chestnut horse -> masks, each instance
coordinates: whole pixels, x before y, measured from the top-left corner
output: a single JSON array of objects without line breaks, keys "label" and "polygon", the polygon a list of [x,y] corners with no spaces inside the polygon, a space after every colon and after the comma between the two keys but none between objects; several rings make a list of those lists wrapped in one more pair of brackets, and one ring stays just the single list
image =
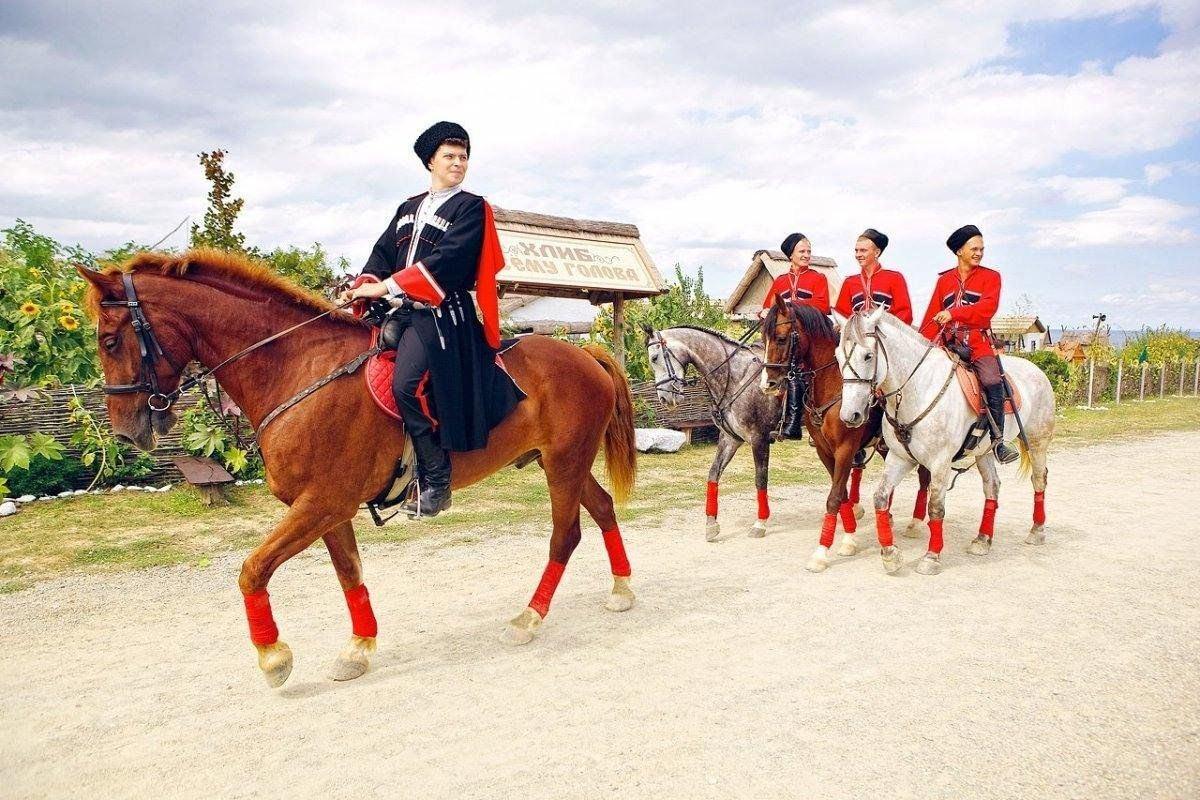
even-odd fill
[{"label": "chestnut horse", "polygon": [[[832,478],[819,543],[806,565],[810,572],[822,572],[829,566],[829,549],[833,543],[839,516],[845,533],[838,554],[852,557],[863,549],[855,535],[861,510],[856,507],[861,468],[852,468],[855,453],[866,444],[868,427],[850,428],[839,418],[843,384],[835,353],[839,337],[828,317],[810,306],[788,304],[778,297],[761,325],[767,363],[762,374],[762,389],[768,395],[779,395],[789,372],[793,372],[806,382],[804,422],[818,455]],[[920,484],[912,519],[905,532],[911,535],[919,535],[919,522],[924,519],[930,474],[922,467],[919,471]],[[853,471],[851,491],[847,492],[847,480]]]},{"label": "chestnut horse", "polygon": [[[267,592],[269,578],[284,562],[321,538],[328,550],[349,607],[353,634],[329,675],[337,681],[358,677],[367,670],[377,632],[352,525],[360,504],[378,495],[390,482],[405,439],[401,426],[376,407],[360,374],[338,377],[281,413],[263,430],[262,422],[288,400],[370,349],[372,332],[366,325],[245,258],[206,249],[179,255],[145,253],[103,273],[78,268],[90,285],[86,303],[98,326],[99,354],[109,394],[107,407],[114,432],[146,451],[177,422],[171,408],[184,366],[193,360],[210,369],[241,350],[301,323],[310,323],[219,368],[219,382],[256,428],[270,491],[290,508],[243,564],[239,582],[260,667],[272,687],[282,685],[292,669],[292,653],[278,634]],[[539,460],[548,481],[553,524],[548,563],[530,604],[505,628],[505,639],[514,644],[529,642],[541,624],[568,559],[581,538],[580,504],[600,526],[615,580],[605,608],[621,612],[633,606],[629,569],[611,497],[590,473],[602,442],[614,495],[622,502],[632,489],[636,470],[632,401],[624,372],[605,351],[534,336],[503,353],[504,366],[527,396],[491,434],[485,449],[453,454],[453,489],[469,486],[525,456]]]}]

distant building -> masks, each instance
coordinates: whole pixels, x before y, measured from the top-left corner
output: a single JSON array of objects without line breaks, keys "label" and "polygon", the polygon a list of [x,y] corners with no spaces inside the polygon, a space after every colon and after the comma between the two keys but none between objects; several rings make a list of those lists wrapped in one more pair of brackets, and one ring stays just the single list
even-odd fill
[{"label": "distant building", "polygon": [[[790,262],[781,251],[764,249],[756,251],[741,280],[725,302],[724,309],[728,317],[743,321],[756,319],[773,281],[789,269]],[[829,286],[831,304],[836,302],[843,278],[838,271],[836,261],[829,257],[813,256],[811,267],[826,276]]]},{"label": "distant building", "polygon": [[543,296],[512,293],[506,293],[501,299],[499,305],[504,327],[514,333],[533,333],[548,334],[562,332],[573,334],[589,333],[600,308],[583,299]]},{"label": "distant building", "polygon": [[995,316],[992,322],[992,330],[995,337],[1004,342],[1010,352],[1032,352],[1046,348],[1051,342],[1048,330],[1037,316]]}]

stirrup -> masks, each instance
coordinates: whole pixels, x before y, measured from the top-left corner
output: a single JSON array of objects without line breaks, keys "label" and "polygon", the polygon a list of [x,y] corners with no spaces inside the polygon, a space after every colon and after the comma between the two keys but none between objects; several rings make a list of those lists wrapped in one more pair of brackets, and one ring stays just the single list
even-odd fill
[{"label": "stirrup", "polygon": [[1019,459],[1020,455],[1018,451],[1009,448],[1004,441],[996,441],[993,446],[993,452],[997,461],[1003,464],[1009,464]]}]

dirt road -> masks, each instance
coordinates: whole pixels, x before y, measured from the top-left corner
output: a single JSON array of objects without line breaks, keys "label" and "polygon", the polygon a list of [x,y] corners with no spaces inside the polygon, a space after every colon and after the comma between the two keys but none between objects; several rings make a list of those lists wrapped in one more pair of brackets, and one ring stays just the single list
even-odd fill
[{"label": "dirt road", "polygon": [[[705,543],[701,505],[625,529],[639,605],[624,615],[601,610],[609,583],[600,535],[588,528],[537,640],[521,649],[500,645],[498,631],[527,601],[546,557],[544,536],[479,530],[477,541],[371,545],[363,554],[382,633],[371,673],[349,684],[333,684],[322,677],[350,631],[338,588],[324,551],[314,550],[283,567],[270,588],[283,637],[296,652],[296,670],[282,691],[267,689],[255,665],[235,583],[241,553],[201,569],[185,567],[54,581],[0,599],[0,797],[130,797],[863,798],[1180,798],[1200,796],[1200,527],[1196,520],[1200,431],[1052,453],[1046,546],[1023,545],[1032,506],[1029,484],[1005,470],[995,547],[987,558],[966,555],[981,505],[977,476],[966,476],[951,496],[943,574],[885,576],[874,548],[814,576],[802,570],[819,532],[823,494],[815,488],[775,487],[770,535],[746,539],[754,502],[750,494],[723,502],[724,541]],[[896,509],[910,508],[913,480],[898,491]],[[912,562],[925,544],[897,537]]]}]

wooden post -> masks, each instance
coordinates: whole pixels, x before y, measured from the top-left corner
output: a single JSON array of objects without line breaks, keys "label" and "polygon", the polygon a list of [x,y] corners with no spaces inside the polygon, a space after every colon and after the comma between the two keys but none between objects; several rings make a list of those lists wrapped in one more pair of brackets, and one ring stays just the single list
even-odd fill
[{"label": "wooden post", "polygon": [[1141,364],[1141,376],[1139,400],[1144,402],[1147,373],[1148,369],[1148,363],[1143,361]]},{"label": "wooden post", "polygon": [[1165,396],[1165,361],[1160,363],[1160,400]]},{"label": "wooden post", "polygon": [[1086,407],[1091,409],[1093,398],[1093,390],[1095,367],[1095,359],[1089,359],[1088,363],[1089,381],[1087,393],[1087,398]]},{"label": "wooden post", "polygon": [[622,292],[616,292],[613,301],[613,324],[614,350],[617,361],[624,369],[626,362],[626,357],[624,339],[624,297]]},{"label": "wooden post", "polygon": [[1200,397],[1200,358],[1197,358],[1195,366],[1195,375],[1194,380],[1193,395]]},{"label": "wooden post", "polygon": [[1181,357],[1179,369],[1180,370],[1179,379],[1179,391],[1178,393],[1180,397],[1183,397],[1184,391],[1184,362]]},{"label": "wooden post", "polygon": [[1121,401],[1121,397],[1123,377],[1123,360],[1118,359],[1118,370],[1115,401],[1118,405]]}]

